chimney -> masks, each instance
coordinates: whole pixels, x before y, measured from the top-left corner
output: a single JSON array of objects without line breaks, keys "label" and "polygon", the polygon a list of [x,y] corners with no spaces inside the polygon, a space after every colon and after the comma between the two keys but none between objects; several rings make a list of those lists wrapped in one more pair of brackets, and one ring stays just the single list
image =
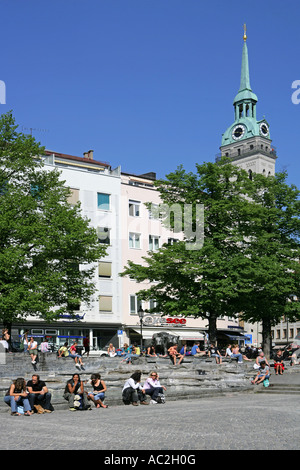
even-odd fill
[{"label": "chimney", "polygon": [[88,159],[89,157],[88,156],[88,152],[84,152],[83,155],[84,158]]},{"label": "chimney", "polygon": [[93,150],[89,150],[88,153],[88,158],[91,160],[93,160]]}]

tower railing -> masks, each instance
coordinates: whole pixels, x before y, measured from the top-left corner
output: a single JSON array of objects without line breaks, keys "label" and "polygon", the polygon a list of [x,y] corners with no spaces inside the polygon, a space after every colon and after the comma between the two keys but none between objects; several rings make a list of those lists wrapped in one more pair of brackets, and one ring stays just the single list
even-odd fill
[{"label": "tower railing", "polygon": [[233,159],[231,160],[236,160],[242,158],[240,157],[245,157],[254,155],[258,153],[265,155],[269,157],[277,158],[277,152],[276,147],[272,146],[268,147],[264,145],[251,145],[251,147],[246,148],[241,146],[240,148],[232,150],[232,149],[225,152],[219,153],[215,155],[215,162],[219,162],[220,161],[222,157],[227,157]]}]

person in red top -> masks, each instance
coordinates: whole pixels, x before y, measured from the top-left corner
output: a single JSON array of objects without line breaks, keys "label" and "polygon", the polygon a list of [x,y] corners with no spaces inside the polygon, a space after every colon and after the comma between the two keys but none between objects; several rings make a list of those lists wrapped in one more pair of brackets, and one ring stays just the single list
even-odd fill
[{"label": "person in red top", "polygon": [[85,370],[83,366],[85,364],[83,364],[81,355],[78,354],[76,349],[77,343],[78,342],[74,342],[69,349],[69,357],[70,357],[74,359],[76,368],[83,370]]}]

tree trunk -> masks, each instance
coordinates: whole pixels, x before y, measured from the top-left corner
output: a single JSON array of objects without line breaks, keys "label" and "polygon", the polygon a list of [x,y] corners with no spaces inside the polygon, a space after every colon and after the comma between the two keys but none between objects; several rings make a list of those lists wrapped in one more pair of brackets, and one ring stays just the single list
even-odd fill
[{"label": "tree trunk", "polygon": [[217,318],[214,314],[210,314],[209,319],[209,327],[208,329],[209,343],[213,343],[213,344],[217,345]]},{"label": "tree trunk", "polygon": [[263,319],[262,322],[262,333],[263,343],[262,345],[263,351],[267,359],[270,359],[271,348],[272,346],[271,327],[271,323],[269,319]]}]

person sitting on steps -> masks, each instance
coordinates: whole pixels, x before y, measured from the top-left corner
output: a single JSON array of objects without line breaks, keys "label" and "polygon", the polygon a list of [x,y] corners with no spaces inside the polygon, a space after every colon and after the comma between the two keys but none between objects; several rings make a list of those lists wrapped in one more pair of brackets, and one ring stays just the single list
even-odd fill
[{"label": "person sitting on steps", "polygon": [[150,404],[146,400],[146,396],[145,391],[142,387],[140,383],[141,381],[141,377],[142,373],[138,370],[138,371],[134,372],[131,376],[125,383],[122,390],[122,398],[125,405],[131,404],[134,406],[138,406],[138,402],[139,400],[141,405],[146,405]]},{"label": "person sitting on steps", "polygon": [[103,402],[105,398],[105,393],[107,389],[105,382],[101,379],[100,373],[96,373],[91,375],[91,382],[90,382],[93,388],[93,392],[88,393],[88,400],[92,400],[95,405],[98,408],[102,407],[103,408],[108,408],[108,405],[104,405]]},{"label": "person sitting on steps", "polygon": [[169,354],[171,358],[174,365],[176,365],[176,359],[179,358],[178,365],[181,363],[184,358],[184,355],[180,354],[177,350],[178,345],[176,344],[175,344],[169,348],[168,351]]}]

